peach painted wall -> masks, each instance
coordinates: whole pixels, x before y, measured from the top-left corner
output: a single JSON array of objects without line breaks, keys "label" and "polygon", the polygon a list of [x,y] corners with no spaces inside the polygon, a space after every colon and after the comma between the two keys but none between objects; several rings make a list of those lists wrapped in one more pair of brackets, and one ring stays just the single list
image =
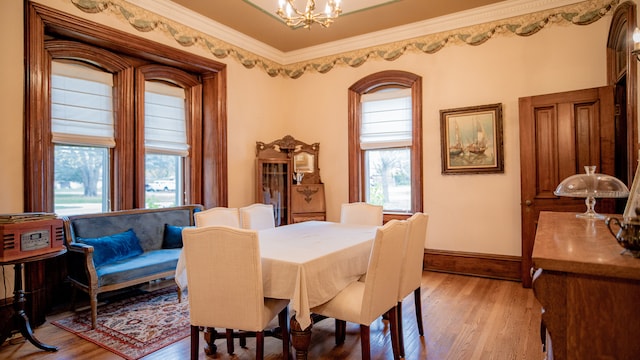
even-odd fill
[{"label": "peach painted wall", "polygon": [[0,77],[2,81],[0,85],[0,107],[2,111],[0,117],[0,130],[3,136],[0,145],[0,213],[22,212],[23,208],[23,120],[24,84],[23,43],[23,17],[22,12],[23,6],[21,0],[4,1],[0,6],[0,32],[2,36],[2,54],[0,58]]},{"label": "peach painted wall", "polygon": [[[0,3],[0,32],[2,36],[3,51],[0,57],[0,78],[4,80],[0,85],[0,108],[3,112],[0,116],[0,131],[3,137],[0,143],[0,213],[11,213],[23,211],[23,151],[24,143],[23,120],[24,82],[22,14],[23,5],[21,0],[13,0]],[[12,266],[5,266],[3,270],[5,287],[0,288],[0,300],[12,296],[14,289],[13,279],[14,273]]]}]

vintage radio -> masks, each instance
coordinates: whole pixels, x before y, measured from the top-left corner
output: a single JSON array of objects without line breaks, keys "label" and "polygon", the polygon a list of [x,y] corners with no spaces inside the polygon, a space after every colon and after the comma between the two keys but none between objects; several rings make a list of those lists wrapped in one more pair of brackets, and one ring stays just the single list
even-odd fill
[{"label": "vintage radio", "polygon": [[64,249],[64,235],[63,220],[55,218],[37,219],[37,216],[34,220],[5,221],[0,223],[0,234],[2,237],[2,246],[0,249],[0,262],[6,262],[59,251]]}]

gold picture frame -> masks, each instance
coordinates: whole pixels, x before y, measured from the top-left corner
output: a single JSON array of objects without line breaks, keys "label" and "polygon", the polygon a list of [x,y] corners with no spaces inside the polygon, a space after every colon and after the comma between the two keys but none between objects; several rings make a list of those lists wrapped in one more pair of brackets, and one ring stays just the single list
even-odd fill
[{"label": "gold picture frame", "polygon": [[486,105],[440,110],[441,130],[442,169],[442,174],[467,174],[504,173],[502,113],[502,103]]}]

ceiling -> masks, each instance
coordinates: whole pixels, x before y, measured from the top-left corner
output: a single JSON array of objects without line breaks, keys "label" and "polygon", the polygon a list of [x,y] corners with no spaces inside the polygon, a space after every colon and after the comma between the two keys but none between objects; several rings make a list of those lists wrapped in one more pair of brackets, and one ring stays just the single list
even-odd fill
[{"label": "ceiling", "polygon": [[[288,52],[322,44],[438,17],[501,2],[498,0],[342,0],[343,13],[328,29],[315,24],[309,29],[291,29],[275,15],[279,0],[171,0],[176,4],[202,15],[283,52]],[[319,11],[324,10],[325,0],[316,0]],[[303,10],[306,0],[296,0],[299,9]]]}]

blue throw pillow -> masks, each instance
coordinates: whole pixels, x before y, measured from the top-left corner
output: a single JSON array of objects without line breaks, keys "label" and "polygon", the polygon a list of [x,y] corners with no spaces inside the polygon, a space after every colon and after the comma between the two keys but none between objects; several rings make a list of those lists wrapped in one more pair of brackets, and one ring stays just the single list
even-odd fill
[{"label": "blue throw pillow", "polygon": [[173,225],[165,224],[162,248],[167,249],[183,248],[182,234],[182,230],[185,226],[177,226]]},{"label": "blue throw pillow", "polygon": [[120,260],[136,256],[142,254],[143,250],[133,229],[130,229],[124,232],[96,238],[88,238],[76,237],[77,242],[86,244],[94,247],[93,257],[94,265],[97,267]]}]

